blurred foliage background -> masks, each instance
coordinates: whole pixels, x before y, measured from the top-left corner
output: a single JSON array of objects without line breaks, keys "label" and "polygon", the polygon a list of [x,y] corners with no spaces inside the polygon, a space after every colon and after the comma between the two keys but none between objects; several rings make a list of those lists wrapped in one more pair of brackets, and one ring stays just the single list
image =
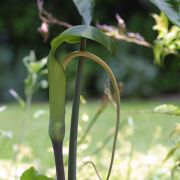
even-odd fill
[{"label": "blurred foliage background", "polygon": [[[8,91],[12,88],[22,95],[24,92],[24,85],[23,81],[26,77],[27,71],[22,62],[23,57],[28,55],[31,49],[35,50],[37,59],[41,59],[46,56],[47,56],[50,48],[50,41],[66,28],[53,25],[50,28],[49,38],[47,42],[44,42],[40,34],[37,30],[41,25],[41,22],[38,17],[38,11],[35,0],[24,1],[14,0],[1,0],[0,3],[0,101],[10,101],[12,98]],[[93,52],[106,60],[113,70],[119,82],[124,84],[122,96],[127,98],[132,97],[149,97],[163,95],[178,94],[180,91],[180,83],[178,83],[178,77],[180,77],[180,64],[176,56],[170,55],[166,57],[164,67],[157,67],[154,63],[154,59],[152,49],[121,41],[119,44],[119,48],[114,58],[101,47],[97,46],[91,42],[88,43],[88,50]],[[152,28],[155,22],[151,14],[154,13],[160,14],[159,10],[149,1],[145,0],[125,0],[99,0],[96,2],[93,26],[97,23],[105,24],[118,25],[115,18],[116,12],[125,20],[127,31],[140,33],[149,43],[153,43],[157,35],[156,33]],[[100,96],[104,88],[104,84],[107,79],[106,75],[99,67],[92,63],[87,62],[85,66],[84,73],[83,95],[93,98]],[[73,25],[81,24],[81,19],[71,0],[65,1],[55,0],[51,1],[45,0],[44,8],[56,17]],[[76,63],[72,63],[68,70],[68,97],[71,98],[73,89],[75,70]],[[36,94],[36,100],[47,100],[47,90],[41,90],[41,93]],[[63,48],[63,53],[76,48],[74,47]]]}]

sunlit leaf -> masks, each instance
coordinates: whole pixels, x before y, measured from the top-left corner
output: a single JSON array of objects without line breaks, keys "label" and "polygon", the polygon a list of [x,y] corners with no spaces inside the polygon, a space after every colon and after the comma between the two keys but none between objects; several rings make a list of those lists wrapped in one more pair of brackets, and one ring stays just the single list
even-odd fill
[{"label": "sunlit leaf", "polygon": [[160,15],[154,14],[152,15],[156,22],[156,23],[153,27],[153,29],[158,31],[158,38],[161,38],[168,33],[168,25],[169,25],[167,17],[163,14],[165,13],[161,13]]},{"label": "sunlit leaf", "polygon": [[35,167],[30,167],[32,168],[27,169],[22,175],[20,178],[20,180],[53,180],[53,178],[50,178],[43,175],[41,175],[33,168]]},{"label": "sunlit leaf", "polygon": [[172,54],[178,57],[180,56],[180,29],[178,26],[172,25],[174,26],[169,26],[168,20],[164,13],[159,14],[161,15],[153,14],[156,24],[153,27],[154,30],[158,31],[158,35],[155,41],[154,42],[154,46],[153,50],[155,59],[155,63],[158,65],[162,65],[164,61],[164,59],[167,55]]},{"label": "sunlit leaf", "polygon": [[73,0],[73,1],[75,5],[78,10],[79,13],[82,17],[86,25],[89,25],[92,19],[93,13],[94,4],[94,0]]},{"label": "sunlit leaf", "polygon": [[26,107],[25,106],[25,102],[24,101],[15,90],[11,89],[10,88],[9,92],[17,101],[22,108]]},{"label": "sunlit leaf", "polygon": [[167,114],[180,116],[180,108],[174,105],[170,104],[162,104],[164,105],[160,105],[156,107],[155,107],[153,111],[156,113],[162,113]]},{"label": "sunlit leaf", "polygon": [[180,143],[177,143],[168,153],[164,160],[164,162],[168,160],[168,159],[174,155],[177,149],[180,149]]},{"label": "sunlit leaf", "polygon": [[12,132],[3,130],[0,129],[0,136],[4,137],[8,139],[11,139],[13,136]]},{"label": "sunlit leaf", "polygon": [[167,15],[170,20],[170,21],[179,26],[180,26],[180,1],[178,0],[151,0],[159,9]]},{"label": "sunlit leaf", "polygon": [[38,61],[36,61],[36,56],[34,51],[32,50],[31,50],[28,56],[27,56],[23,58],[23,62],[27,69],[30,73],[36,73],[40,71],[47,63],[47,57],[44,58]]},{"label": "sunlit leaf", "polygon": [[170,135],[171,137],[175,135],[178,135],[179,137],[180,133],[180,124],[178,124],[180,123],[176,124],[176,126],[173,130]]},{"label": "sunlit leaf", "polygon": [[6,110],[7,106],[0,106],[0,112],[2,112]]},{"label": "sunlit leaf", "polygon": [[36,119],[46,114],[45,110],[41,109],[37,111],[33,114],[33,117]]}]

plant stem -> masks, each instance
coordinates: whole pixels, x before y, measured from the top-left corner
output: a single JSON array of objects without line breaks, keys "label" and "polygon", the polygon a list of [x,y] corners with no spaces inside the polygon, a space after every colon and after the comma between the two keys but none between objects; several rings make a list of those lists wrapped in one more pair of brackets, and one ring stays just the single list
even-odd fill
[{"label": "plant stem", "polygon": [[[65,70],[67,66],[75,57],[82,56],[83,56],[97,63],[103,67],[104,69],[108,74],[111,80],[111,82],[113,86],[115,92],[116,106],[116,111],[117,115],[115,131],[114,136],[112,151],[110,163],[108,173],[106,180],[110,180],[109,179],[111,172],[114,160],[116,145],[118,135],[120,120],[120,97],[118,85],[115,77],[113,73],[109,67],[102,59],[95,55],[91,53],[84,51],[76,51],[69,54],[69,55],[65,57],[62,65]],[[71,180],[70,178],[69,180]],[[77,141],[76,142],[77,144]]]},{"label": "plant stem", "polygon": [[65,180],[64,166],[63,161],[63,151],[62,149],[63,145],[62,147],[63,142],[55,141],[52,140],[52,144],[54,152],[55,163],[56,165],[56,170],[57,180]]},{"label": "plant stem", "polygon": [[128,164],[127,171],[127,175],[126,180],[130,180],[131,178],[130,179],[131,175],[131,169],[132,171],[131,166],[133,158],[134,148],[133,142],[131,142],[131,150],[130,151]]},{"label": "plant stem", "polygon": [[[69,151],[68,170],[68,179],[71,180],[76,180],[76,164],[77,146],[77,141],[78,127],[79,109],[80,99],[81,83],[82,79],[83,67],[84,62],[83,57],[79,57],[78,65],[76,73],[76,77],[75,88],[74,93],[72,111],[71,121],[70,136],[69,147]],[[86,40],[82,39],[81,42],[80,46],[80,50],[85,50],[86,44]]]},{"label": "plant stem", "polygon": [[32,93],[31,93],[27,95],[26,96],[26,104],[24,113],[23,117],[24,116],[21,123],[21,127],[20,128],[18,137],[17,142],[18,147],[17,151],[14,152],[13,163],[15,163],[15,180],[19,179],[18,178],[17,172],[18,168],[18,166],[17,157],[20,152],[19,147],[22,143],[25,133],[26,129],[26,124],[30,117],[30,110],[32,102]]}]

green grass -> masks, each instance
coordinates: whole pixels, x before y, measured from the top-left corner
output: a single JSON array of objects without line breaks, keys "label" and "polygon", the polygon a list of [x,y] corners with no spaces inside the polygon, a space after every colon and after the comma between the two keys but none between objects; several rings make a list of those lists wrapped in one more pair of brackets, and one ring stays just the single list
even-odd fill
[{"label": "green grass", "polygon": [[[123,136],[124,129],[127,125],[127,120],[129,116],[134,120],[135,132],[132,137],[127,137],[127,140],[133,140],[134,144],[136,150],[145,152],[147,150],[152,146],[159,143],[169,147],[170,141],[169,134],[174,127],[176,123],[180,122],[179,117],[167,115],[150,113],[145,113],[146,110],[152,110],[156,106],[165,102],[148,100],[146,101],[136,101],[138,100],[131,101],[127,100],[123,100],[121,105],[122,109],[121,121],[124,125],[120,128],[120,132]],[[53,154],[47,150],[51,145],[50,140],[48,136],[48,105],[45,103],[39,103],[37,104],[33,104],[30,114],[25,124],[24,135],[23,140],[23,144],[32,148],[34,158],[40,161],[42,169],[46,169],[48,167],[54,167]],[[23,110],[16,104],[9,104],[4,112],[0,112],[0,129],[11,131],[13,134],[13,138],[4,142],[2,137],[0,137],[0,159],[12,159],[13,155],[12,145],[18,143],[18,138],[21,127],[22,121],[25,116]],[[95,125],[90,133],[91,139],[90,147],[84,152],[89,154],[96,148],[97,144],[103,140],[106,136],[111,128],[113,128],[115,124],[115,110],[110,104],[106,109],[103,114],[101,114]],[[88,114],[90,120],[96,112],[96,110],[100,103],[99,101],[96,102],[89,102],[85,105],[81,105],[80,116],[84,113]],[[67,104],[66,119],[66,130],[65,145],[68,146],[69,122],[71,111],[71,104],[69,103]],[[41,116],[37,118],[33,118],[33,114],[40,109],[45,110],[45,115]],[[87,123],[81,121],[82,131],[87,125]],[[180,103],[176,101],[170,102],[179,105]],[[111,141],[106,148],[111,148]],[[118,147],[119,145],[121,149],[121,142],[118,142]],[[134,111],[141,111],[141,113],[137,113]],[[158,136],[159,131],[159,138]]]}]

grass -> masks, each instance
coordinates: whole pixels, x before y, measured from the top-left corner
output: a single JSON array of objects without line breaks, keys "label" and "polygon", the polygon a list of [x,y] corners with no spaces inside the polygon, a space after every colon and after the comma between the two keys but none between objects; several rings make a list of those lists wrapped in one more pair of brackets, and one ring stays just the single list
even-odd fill
[{"label": "grass", "polygon": [[[134,121],[134,125],[135,129],[133,136],[126,136],[127,141],[134,141],[134,150],[141,152],[145,152],[154,145],[161,144],[168,147],[170,143],[169,135],[175,124],[179,122],[179,117],[161,114],[156,114],[145,111],[152,110],[156,106],[161,104],[165,102],[163,102],[150,100],[146,101],[128,100],[123,100],[121,105],[122,109],[121,121],[124,127],[120,127],[120,132],[123,137],[125,131],[125,127],[128,126],[127,119],[131,117]],[[54,167],[53,154],[48,150],[51,146],[50,140],[48,136],[48,105],[45,103],[39,103],[37,104],[33,104],[30,114],[26,121],[23,140],[22,144],[32,148],[33,159],[39,162],[42,171],[50,167]],[[24,114],[21,108],[16,104],[9,104],[4,112],[0,112],[0,129],[9,131],[13,133],[13,138],[7,141],[3,141],[3,137],[0,137],[0,159],[12,159],[13,155],[13,150],[12,145],[18,143],[18,138]],[[106,136],[110,130],[115,124],[115,110],[110,104],[106,109],[104,113],[100,115],[100,116],[90,133],[91,140],[88,149],[84,150],[84,155],[90,155],[97,146]],[[81,117],[85,114],[89,116],[90,120],[95,113],[97,108],[100,103],[99,100],[95,102],[89,102],[85,105],[81,105],[80,116]],[[66,129],[65,146],[68,146],[69,125],[71,110],[71,104],[67,103],[66,114]],[[80,120],[81,128],[81,132],[87,126],[87,122]],[[35,118],[34,116],[39,110],[43,110],[44,114],[40,116]],[[105,148],[110,150],[111,146],[111,141]],[[180,105],[178,101],[168,102]],[[122,148],[121,142],[118,142],[118,148]],[[27,157],[23,161],[30,161]],[[139,113],[135,112],[137,111],[142,111]]]}]

